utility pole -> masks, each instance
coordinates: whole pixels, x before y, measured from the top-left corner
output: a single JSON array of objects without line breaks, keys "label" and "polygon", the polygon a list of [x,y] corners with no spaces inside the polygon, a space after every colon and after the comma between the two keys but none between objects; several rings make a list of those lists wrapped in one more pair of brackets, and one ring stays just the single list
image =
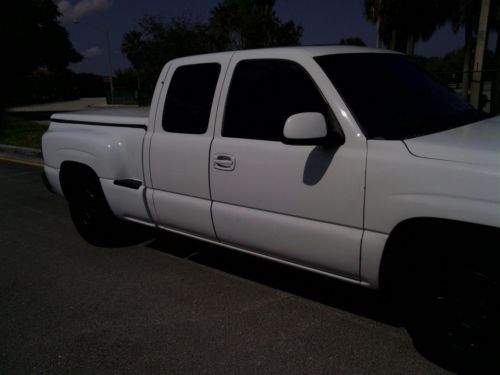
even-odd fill
[{"label": "utility pole", "polygon": [[497,70],[493,72],[494,78],[492,83],[491,102],[491,108],[490,113],[495,113],[500,114],[500,31],[497,35],[497,39],[496,46],[494,62],[495,60],[495,66]]},{"label": "utility pole", "polygon": [[482,0],[479,23],[476,46],[471,88],[471,97],[470,102],[475,108],[480,109],[480,101],[482,93],[482,73],[488,35],[488,27],[490,4],[491,0]]}]

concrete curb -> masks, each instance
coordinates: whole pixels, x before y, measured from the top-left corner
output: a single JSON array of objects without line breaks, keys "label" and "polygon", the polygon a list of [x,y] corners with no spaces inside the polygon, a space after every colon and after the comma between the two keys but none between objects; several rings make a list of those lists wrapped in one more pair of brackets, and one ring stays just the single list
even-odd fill
[{"label": "concrete curb", "polygon": [[25,147],[16,146],[0,144],[0,153],[13,156],[14,157],[21,157],[42,162],[43,160],[42,153],[40,149],[29,148]]}]

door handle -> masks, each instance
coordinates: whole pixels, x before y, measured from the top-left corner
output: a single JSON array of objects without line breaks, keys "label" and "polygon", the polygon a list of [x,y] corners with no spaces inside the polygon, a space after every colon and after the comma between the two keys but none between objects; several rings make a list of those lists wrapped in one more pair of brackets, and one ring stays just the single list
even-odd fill
[{"label": "door handle", "polygon": [[214,167],[216,169],[227,171],[231,171],[234,170],[235,166],[235,157],[231,155],[225,154],[216,154],[213,161]]}]

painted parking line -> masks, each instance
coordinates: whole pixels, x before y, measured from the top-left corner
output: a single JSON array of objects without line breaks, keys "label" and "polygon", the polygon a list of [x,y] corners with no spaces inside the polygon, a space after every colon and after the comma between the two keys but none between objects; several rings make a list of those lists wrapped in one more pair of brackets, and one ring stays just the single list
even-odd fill
[{"label": "painted parking line", "polygon": [[8,161],[13,163],[31,166],[36,167],[43,168],[44,164],[40,162],[24,160],[23,159],[19,159],[8,157],[0,156],[0,160]]}]

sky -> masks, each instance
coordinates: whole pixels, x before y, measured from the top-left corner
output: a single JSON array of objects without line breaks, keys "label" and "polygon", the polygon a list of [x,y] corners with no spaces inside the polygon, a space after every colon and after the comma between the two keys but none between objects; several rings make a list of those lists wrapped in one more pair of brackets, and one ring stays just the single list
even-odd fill
[{"label": "sky", "polygon": [[[128,68],[129,64],[126,58],[119,50],[123,36],[126,32],[136,28],[138,22],[145,14],[163,17],[167,20],[177,16],[187,16],[194,20],[207,21],[211,10],[220,0],[54,0],[62,14],[60,21],[68,31],[74,46],[84,57],[83,62],[69,66],[74,72],[86,72],[107,75],[109,71],[109,57],[107,47],[107,35],[109,34],[112,70]],[[342,38],[349,37],[360,37],[369,46],[375,46],[376,27],[365,19],[363,13],[363,0],[276,0],[275,12],[282,21],[292,20],[304,28],[302,45],[336,43]],[[445,25],[434,34],[430,41],[416,43],[416,53],[428,56],[442,56],[447,52],[462,46],[464,38],[463,31],[453,35],[450,25]],[[494,38],[490,38],[490,44],[492,46]]]}]

